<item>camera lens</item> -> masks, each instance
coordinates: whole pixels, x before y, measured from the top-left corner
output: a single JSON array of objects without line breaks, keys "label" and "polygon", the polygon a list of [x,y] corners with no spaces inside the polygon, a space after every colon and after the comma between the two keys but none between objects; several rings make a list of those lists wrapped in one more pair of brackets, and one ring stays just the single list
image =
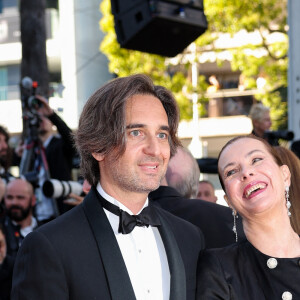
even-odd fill
[{"label": "camera lens", "polygon": [[34,108],[37,109],[41,107],[42,107],[43,103],[38,99],[33,96],[30,96],[28,99],[28,105],[30,108]]}]

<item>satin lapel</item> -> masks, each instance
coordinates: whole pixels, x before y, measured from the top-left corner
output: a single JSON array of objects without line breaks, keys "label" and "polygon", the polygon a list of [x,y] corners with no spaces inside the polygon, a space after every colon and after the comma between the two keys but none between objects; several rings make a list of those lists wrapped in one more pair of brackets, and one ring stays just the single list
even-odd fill
[{"label": "satin lapel", "polygon": [[175,300],[186,300],[186,284],[185,269],[183,261],[175,238],[170,226],[165,218],[161,214],[158,209],[156,209],[161,221],[161,226],[158,227],[161,237],[163,241],[168,260],[170,270],[171,280],[170,295],[170,299]]},{"label": "satin lapel", "polygon": [[[103,209],[98,201],[95,188],[93,188],[85,198],[83,205],[84,210],[95,237],[100,253],[107,278],[112,300],[136,300],[135,296],[127,270],[115,236]],[[100,288],[98,293],[101,293]]]}]

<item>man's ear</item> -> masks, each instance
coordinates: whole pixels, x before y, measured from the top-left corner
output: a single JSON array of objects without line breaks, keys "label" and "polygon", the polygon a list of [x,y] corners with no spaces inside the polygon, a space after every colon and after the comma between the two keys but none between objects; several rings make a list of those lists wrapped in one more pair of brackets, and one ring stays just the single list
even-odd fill
[{"label": "man's ear", "polygon": [[280,167],[283,173],[283,175],[285,186],[290,186],[291,174],[289,169],[287,165],[283,165]]},{"label": "man's ear", "polygon": [[94,152],[93,151],[92,156],[99,162],[104,160],[105,155],[101,154],[103,153],[98,153]]},{"label": "man's ear", "polygon": [[33,194],[31,198],[31,205],[34,206],[36,205],[36,196]]}]

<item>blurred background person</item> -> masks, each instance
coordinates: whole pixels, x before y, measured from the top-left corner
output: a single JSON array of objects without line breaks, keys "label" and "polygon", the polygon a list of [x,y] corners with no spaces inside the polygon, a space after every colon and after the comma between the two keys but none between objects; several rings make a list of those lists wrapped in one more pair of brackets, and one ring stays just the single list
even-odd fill
[{"label": "blurred background person", "polygon": [[0,125],[0,218],[2,215],[4,210],[3,205],[3,198],[5,191],[5,187],[9,180],[13,178],[12,174],[8,171],[11,165],[12,157],[12,152],[10,147],[9,146],[9,139],[10,137],[8,132],[4,127]]},{"label": "blurred background person", "polygon": [[[196,198],[198,187],[200,173],[197,161],[192,155],[189,150],[183,147],[178,147],[174,156],[170,159],[165,178],[163,179],[159,188],[149,194],[149,199],[156,205],[192,223],[201,229],[204,236],[206,248],[212,248],[223,247],[235,242],[235,234],[232,229],[234,224],[231,210],[225,206],[197,199]],[[238,229],[237,231],[240,239],[245,239],[241,221],[241,218],[239,218],[236,225]],[[194,195],[194,199],[186,198],[190,195]]]},{"label": "blurred background person", "polygon": [[298,157],[290,150],[284,147],[280,146],[276,146],[275,148],[281,159],[283,164],[285,164],[289,167],[291,174],[291,183],[289,192],[291,205],[290,211],[291,213],[291,218],[290,218],[292,226],[295,232],[297,232],[300,236],[300,161]]},{"label": "blurred background person", "polygon": [[0,222],[0,299],[3,300],[9,300],[10,298],[11,289],[12,285],[12,278],[14,262],[14,258],[8,255],[7,256],[7,252],[5,234],[2,224]]},{"label": "blurred background person", "polygon": [[5,212],[5,216],[3,222],[5,232],[7,248],[7,253],[15,257],[22,242],[26,235],[31,232],[38,227],[38,223],[36,219],[33,215],[33,211],[36,200],[33,187],[30,182],[23,179],[14,179],[7,184],[4,199]]},{"label": "blurred background person", "polygon": [[11,175],[9,172],[9,168],[11,164],[12,154],[11,150],[8,143],[9,141],[9,134],[7,130],[2,126],[0,124],[0,177],[7,180]]},{"label": "blurred background person", "polygon": [[249,114],[249,116],[252,122],[253,127],[252,134],[261,138],[265,138],[264,137],[265,132],[270,130],[272,123],[270,116],[270,109],[262,104],[263,103],[256,103],[251,106],[251,108]]},{"label": "blurred background person", "polygon": [[206,180],[200,180],[198,186],[198,193],[196,198],[199,199],[210,202],[215,203],[217,202],[217,198],[215,194],[215,189],[213,185],[210,181]]},{"label": "blurred background person", "polygon": [[191,153],[187,148],[183,147],[178,147],[176,154],[176,159],[172,158],[170,159],[167,170],[165,178],[166,182],[166,185],[171,186],[179,192],[183,197],[188,199],[191,198],[196,198],[198,193],[198,187],[195,183],[196,181],[198,185],[200,175],[200,171],[199,167],[197,163],[195,163],[195,159]]},{"label": "blurred background person", "polygon": [[[35,98],[38,99],[39,103],[37,110],[40,120],[38,127],[38,137],[40,140],[46,156],[46,164],[41,163],[39,156],[35,162],[35,169],[37,170],[38,184],[40,188],[35,188],[37,200],[36,209],[36,215],[39,221],[44,223],[55,218],[57,215],[61,214],[70,209],[70,206],[63,203],[63,198],[53,199],[45,196],[42,192],[42,186],[45,180],[50,179],[56,179],[62,181],[68,181],[72,180],[72,174],[73,162],[76,152],[73,141],[72,130],[67,125],[54,111],[49,105],[47,99],[39,95],[35,95]],[[19,155],[21,155],[22,151],[19,151]],[[56,127],[57,131],[53,128]]]}]

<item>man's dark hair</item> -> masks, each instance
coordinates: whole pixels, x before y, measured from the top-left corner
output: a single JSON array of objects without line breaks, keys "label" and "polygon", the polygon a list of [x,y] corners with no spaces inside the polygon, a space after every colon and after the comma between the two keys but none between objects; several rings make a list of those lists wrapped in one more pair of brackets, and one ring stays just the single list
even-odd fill
[{"label": "man's dark hair", "polygon": [[5,140],[8,144],[9,136],[8,131],[2,126],[0,124],[0,134],[4,135],[5,136]]},{"label": "man's dark hair", "polygon": [[84,107],[79,120],[78,129],[75,135],[75,142],[81,157],[81,167],[82,175],[87,179],[90,184],[96,185],[100,179],[100,173],[98,163],[91,154],[94,153],[100,153],[105,155],[114,150],[116,151],[116,159],[124,153],[126,146],[126,134],[125,106],[127,101],[132,97],[139,94],[146,95],[152,95],[160,100],[166,112],[170,129],[170,133],[169,140],[171,155],[175,153],[177,146],[181,144],[176,135],[179,121],[179,111],[176,102],[172,93],[165,88],[161,86],[154,85],[152,81],[147,75],[137,74],[126,77],[121,77],[110,81],[100,88],[90,97]]}]

